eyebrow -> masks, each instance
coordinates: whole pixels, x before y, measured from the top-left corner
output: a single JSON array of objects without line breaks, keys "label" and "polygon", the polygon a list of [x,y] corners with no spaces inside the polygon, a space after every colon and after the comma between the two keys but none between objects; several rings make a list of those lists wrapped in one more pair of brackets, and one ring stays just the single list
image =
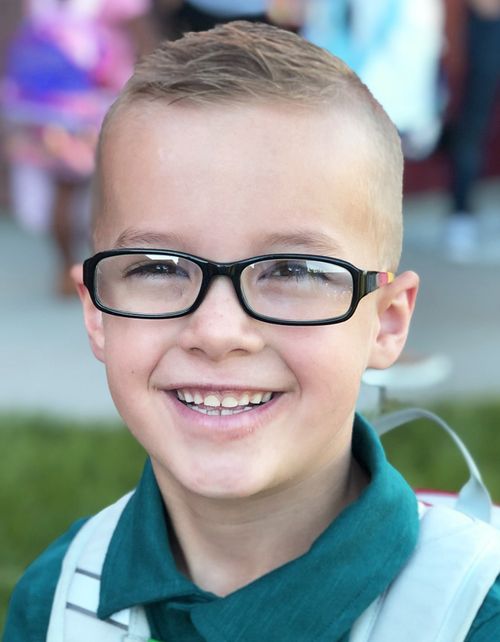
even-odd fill
[{"label": "eyebrow", "polygon": [[118,237],[113,246],[118,249],[122,248],[145,247],[149,247],[158,249],[163,248],[183,247],[182,237],[174,233],[162,233],[146,230],[141,230],[131,227],[123,231]]},{"label": "eyebrow", "polygon": [[331,255],[342,253],[342,245],[332,237],[322,232],[317,231],[296,229],[285,233],[273,233],[265,237],[265,247],[270,249],[279,248],[288,249],[292,248],[296,249],[300,248],[315,253]]},{"label": "eyebrow", "polygon": [[[342,255],[342,246],[332,237],[322,232],[311,230],[294,229],[285,233],[272,233],[259,238],[258,247],[263,249],[257,253],[265,253],[271,251],[308,251],[315,254],[324,254],[330,256]],[[118,237],[114,245],[116,249],[125,248],[142,247],[158,249],[181,249],[186,248],[186,244],[182,236],[175,233],[163,233],[131,227],[123,231]]]}]

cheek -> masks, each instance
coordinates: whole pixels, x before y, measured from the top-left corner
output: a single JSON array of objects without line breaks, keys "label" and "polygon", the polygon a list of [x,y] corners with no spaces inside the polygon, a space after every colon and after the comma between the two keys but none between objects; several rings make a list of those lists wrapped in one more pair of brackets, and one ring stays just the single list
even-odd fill
[{"label": "cheek", "polygon": [[127,396],[131,394],[140,394],[140,388],[147,387],[151,374],[168,348],[168,337],[165,337],[165,330],[158,327],[160,322],[154,321],[107,316],[104,323],[105,345],[105,364],[111,393],[116,403],[120,403],[122,396]]},{"label": "cheek", "polygon": [[348,322],[334,326],[322,326],[314,328],[301,328],[289,343],[287,365],[295,374],[301,393],[307,396],[317,404],[333,407],[352,405],[357,397],[361,377],[366,367],[369,351],[368,327],[353,318]]}]

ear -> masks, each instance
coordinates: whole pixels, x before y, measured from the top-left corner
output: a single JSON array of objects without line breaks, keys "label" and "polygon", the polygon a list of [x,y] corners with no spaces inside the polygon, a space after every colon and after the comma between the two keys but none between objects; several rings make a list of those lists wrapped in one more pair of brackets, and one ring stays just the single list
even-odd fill
[{"label": "ear", "polygon": [[104,362],[104,350],[105,344],[103,326],[102,312],[95,307],[91,299],[87,289],[83,283],[83,268],[82,264],[76,264],[71,269],[71,276],[76,286],[82,304],[85,324],[91,347],[94,354],[97,359]]},{"label": "ear", "polygon": [[377,302],[377,309],[379,321],[377,334],[369,358],[368,367],[379,369],[387,368],[395,362],[401,353],[406,341],[415,304],[419,283],[419,276],[413,272],[407,271],[397,276],[392,283],[384,286],[379,290],[379,298]]}]

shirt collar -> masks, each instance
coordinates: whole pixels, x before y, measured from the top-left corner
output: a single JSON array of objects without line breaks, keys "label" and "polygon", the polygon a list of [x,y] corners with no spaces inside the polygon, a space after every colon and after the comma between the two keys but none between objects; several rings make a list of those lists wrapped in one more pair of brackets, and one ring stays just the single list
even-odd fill
[{"label": "shirt collar", "polygon": [[124,510],[109,546],[102,574],[99,616],[104,618],[119,610],[138,604],[166,603],[180,599],[189,606],[191,619],[199,633],[209,642],[273,639],[288,639],[286,632],[290,631],[294,640],[336,640],[350,629],[353,623],[376,597],[386,589],[410,556],[415,546],[418,533],[418,514],[415,496],[401,476],[387,461],[381,445],[373,430],[361,417],[357,416],[354,424],[353,455],[371,476],[370,482],[356,502],[347,507],[317,539],[307,553],[224,598],[219,598],[200,589],[177,571],[169,546],[167,517],[151,465],[147,463],[136,491]]}]

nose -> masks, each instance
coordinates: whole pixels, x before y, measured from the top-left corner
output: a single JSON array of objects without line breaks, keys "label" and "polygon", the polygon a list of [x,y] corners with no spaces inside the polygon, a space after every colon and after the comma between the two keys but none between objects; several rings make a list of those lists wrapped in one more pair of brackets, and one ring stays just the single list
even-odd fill
[{"label": "nose", "polygon": [[185,325],[181,332],[179,342],[182,348],[189,351],[198,351],[204,354],[213,361],[219,361],[230,355],[256,353],[264,348],[264,340],[262,334],[261,322],[251,318],[241,307],[230,279],[226,277],[216,277],[212,281],[204,299],[199,308],[189,315],[184,317]]}]

